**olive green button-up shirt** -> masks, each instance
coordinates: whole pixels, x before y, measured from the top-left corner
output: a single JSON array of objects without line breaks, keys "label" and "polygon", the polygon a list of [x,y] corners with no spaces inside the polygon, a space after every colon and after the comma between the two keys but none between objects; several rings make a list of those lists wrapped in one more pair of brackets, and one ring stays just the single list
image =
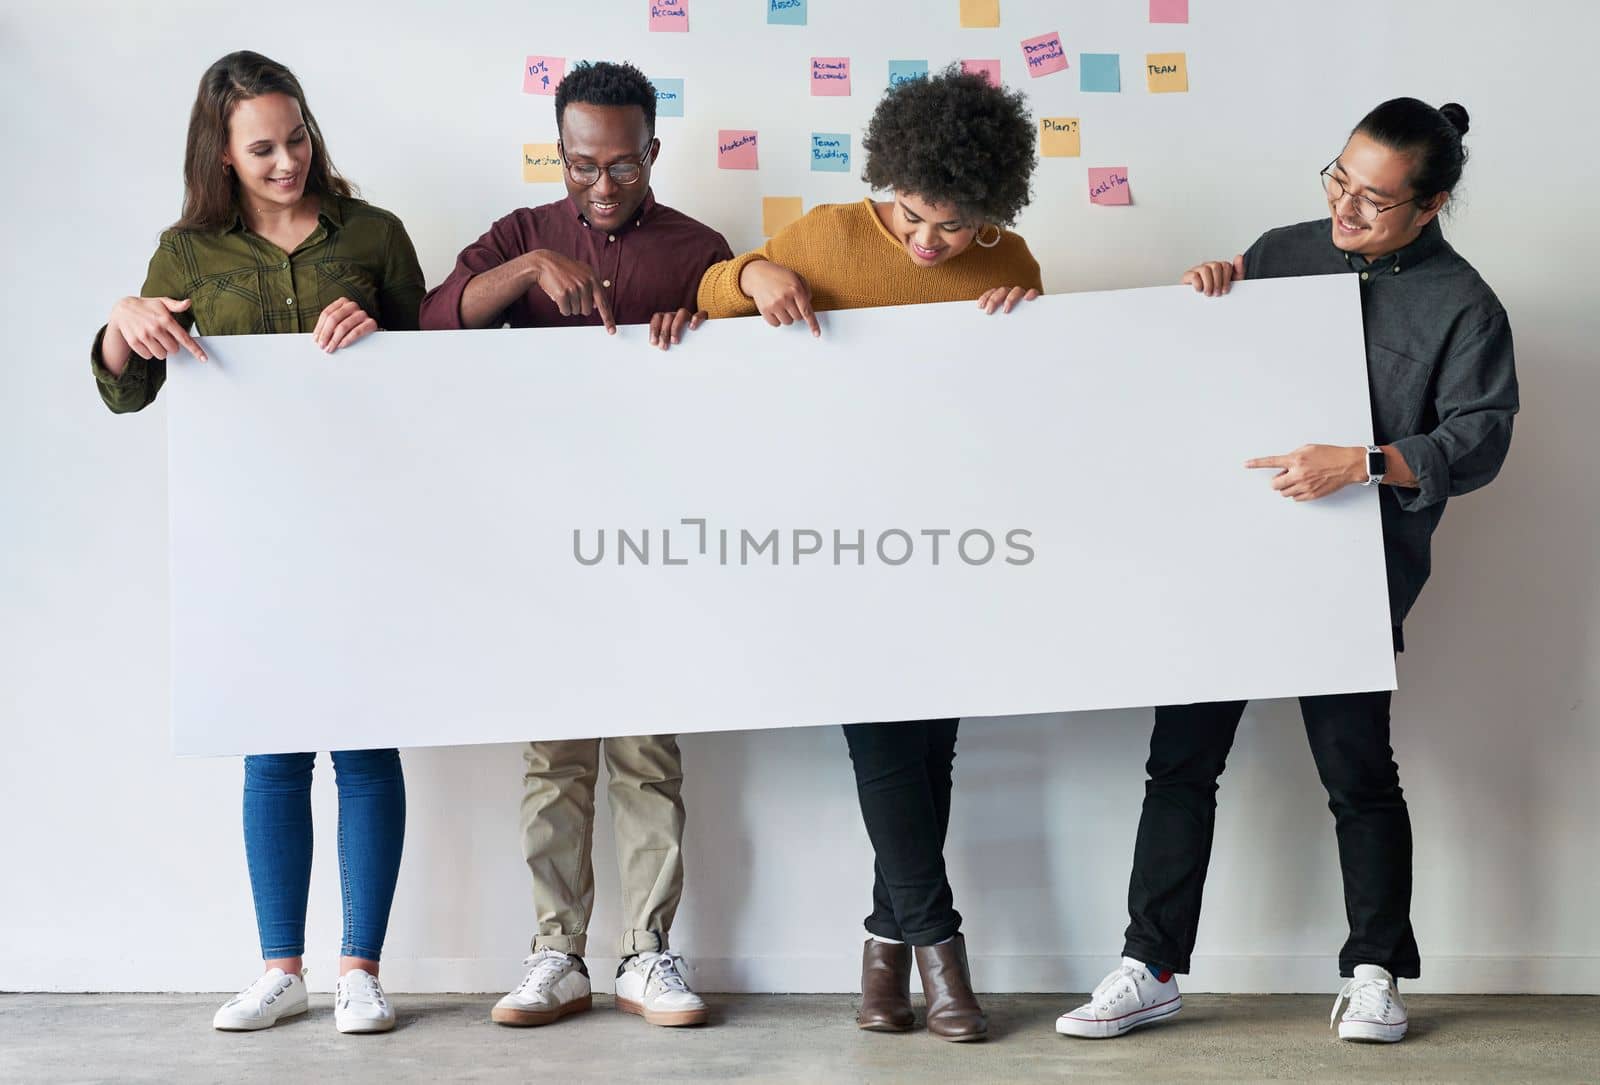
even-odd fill
[{"label": "olive green button-up shirt", "polygon": [[[164,231],[139,295],[193,300],[189,310],[174,315],[180,323],[204,336],[312,332],[324,308],[340,298],[351,298],[385,330],[416,330],[424,280],[413,246],[397,216],[354,198],[324,196],[315,230],[290,254],[250,231],[240,217],[222,232]],[[104,326],[94,340],[90,360],[102,399],[114,413],[138,411],[154,400],[165,378],[166,362],[133,356],[119,378],[103,366],[102,346]]]}]

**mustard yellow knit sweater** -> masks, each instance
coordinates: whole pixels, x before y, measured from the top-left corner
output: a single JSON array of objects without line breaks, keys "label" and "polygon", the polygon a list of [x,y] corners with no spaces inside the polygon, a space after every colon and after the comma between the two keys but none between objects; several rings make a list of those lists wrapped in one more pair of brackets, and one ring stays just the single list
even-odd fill
[{"label": "mustard yellow knit sweater", "polygon": [[858,203],[819,205],[768,241],[763,248],[711,266],[701,278],[697,304],[713,318],[756,315],[756,305],[738,286],[745,265],[764,258],[797,272],[811,288],[813,306],[817,311],[978,299],[985,291],[997,286],[1042,288],[1039,266],[1021,236],[1006,230],[992,249],[973,244],[962,253],[932,268],[915,265],[901,243],[885,228],[870,197]]}]

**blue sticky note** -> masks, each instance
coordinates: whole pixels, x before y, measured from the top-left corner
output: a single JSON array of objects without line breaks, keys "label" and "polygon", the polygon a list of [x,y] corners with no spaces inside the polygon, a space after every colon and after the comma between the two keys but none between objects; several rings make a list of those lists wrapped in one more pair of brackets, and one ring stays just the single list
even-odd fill
[{"label": "blue sticky note", "polygon": [[651,80],[656,93],[658,117],[681,117],[685,116],[684,105],[684,78],[656,78]]},{"label": "blue sticky note", "polygon": [[767,23],[774,25],[792,25],[803,26],[807,25],[807,12],[808,0],[767,0]]},{"label": "blue sticky note", "polygon": [[922,60],[889,60],[888,65],[888,87],[891,89],[900,84],[915,78],[927,76],[929,69],[928,61]]},{"label": "blue sticky note", "polygon": [[1084,92],[1120,92],[1120,55],[1115,54],[1082,53],[1080,57],[1080,90]]},{"label": "blue sticky note", "polygon": [[813,132],[811,138],[810,170],[814,172],[839,172],[846,173],[850,172],[851,146],[851,136],[847,133],[827,133]]}]

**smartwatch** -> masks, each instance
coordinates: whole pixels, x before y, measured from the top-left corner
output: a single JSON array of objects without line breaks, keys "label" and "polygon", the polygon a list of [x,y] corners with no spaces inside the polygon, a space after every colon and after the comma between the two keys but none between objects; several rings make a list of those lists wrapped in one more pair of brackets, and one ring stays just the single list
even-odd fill
[{"label": "smartwatch", "polygon": [[1370,444],[1366,449],[1368,478],[1363,484],[1368,486],[1380,484],[1384,481],[1386,467],[1386,458],[1380,447]]}]

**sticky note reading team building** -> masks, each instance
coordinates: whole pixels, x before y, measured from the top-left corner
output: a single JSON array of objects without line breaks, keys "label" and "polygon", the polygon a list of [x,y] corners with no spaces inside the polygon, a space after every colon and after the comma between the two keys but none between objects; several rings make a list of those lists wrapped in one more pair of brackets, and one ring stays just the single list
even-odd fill
[{"label": "sticky note reading team building", "polygon": [[850,96],[850,60],[846,57],[812,57],[811,62],[811,95],[816,96]]},{"label": "sticky note reading team building", "polygon": [[688,0],[649,0],[649,31],[654,32],[685,32],[689,31]]},{"label": "sticky note reading team building", "polygon": [[1046,117],[1040,119],[1040,129],[1039,152],[1043,157],[1078,157],[1080,153],[1080,140],[1079,117]]},{"label": "sticky note reading team building", "polygon": [[658,117],[685,117],[684,94],[684,78],[656,78],[651,80],[656,96]]},{"label": "sticky note reading team building", "polygon": [[1091,167],[1088,171],[1088,183],[1091,204],[1099,205],[1127,205],[1131,203],[1131,195],[1128,180],[1128,169],[1124,166],[1116,167]]},{"label": "sticky note reading team building", "polygon": [[758,169],[758,143],[757,132],[753,130],[719,130],[717,137],[717,164],[719,169],[742,169],[753,170]]},{"label": "sticky note reading team building", "polygon": [[523,91],[530,94],[555,95],[557,87],[564,76],[565,58],[541,56],[528,56],[525,61]]},{"label": "sticky note reading team building", "polygon": [[814,172],[835,172],[848,173],[850,169],[851,136],[847,133],[812,133],[810,139],[810,169]]},{"label": "sticky note reading team building", "polygon": [[888,88],[893,88],[910,80],[928,76],[929,66],[927,60],[889,60],[888,65]]},{"label": "sticky note reading team building", "polygon": [[1185,53],[1164,53],[1162,54],[1147,54],[1146,61],[1148,90],[1152,93],[1188,92],[1186,57]]},{"label": "sticky note reading team building", "polygon": [[1035,78],[1067,69],[1069,65],[1058,31],[1025,40],[1020,44],[1029,75]]},{"label": "sticky note reading team building", "polygon": [[1000,61],[996,59],[962,59],[961,64],[962,73],[983,75],[992,86],[999,87],[1001,83],[1000,72]]},{"label": "sticky note reading team building", "polygon": [[807,0],[767,0],[767,23],[773,25],[782,25],[803,26],[807,25]]},{"label": "sticky note reading team building", "polygon": [[762,202],[763,216],[763,236],[771,238],[803,215],[803,202],[800,196],[764,197]]},{"label": "sticky note reading team building", "polygon": [[991,28],[1000,26],[1000,0],[960,0],[960,25],[964,28]]},{"label": "sticky note reading team building", "polygon": [[523,181],[531,183],[562,182],[562,165],[556,144],[552,143],[523,144],[522,150],[523,166]]}]

